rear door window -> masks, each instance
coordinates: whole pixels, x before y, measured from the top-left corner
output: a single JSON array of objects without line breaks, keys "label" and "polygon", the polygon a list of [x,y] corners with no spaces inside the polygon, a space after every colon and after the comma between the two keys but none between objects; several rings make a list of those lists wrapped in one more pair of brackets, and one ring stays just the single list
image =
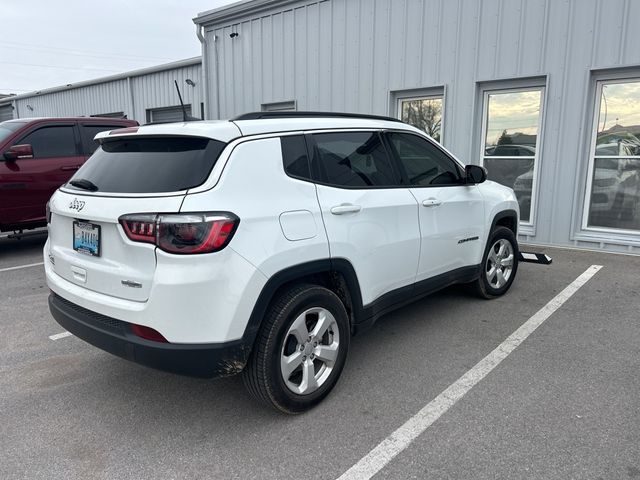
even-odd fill
[{"label": "rear door window", "polygon": [[314,171],[318,171],[322,181],[330,185],[350,188],[391,187],[400,185],[400,176],[394,169],[378,132],[341,132],[339,133],[321,133],[312,135],[314,146],[313,165]]},{"label": "rear door window", "polygon": [[95,135],[101,132],[124,128],[123,125],[90,124],[89,124],[87,125],[80,125],[80,129],[82,141],[83,151],[84,155],[91,155],[98,148],[99,144],[98,142],[94,140]]},{"label": "rear door window", "polygon": [[28,144],[32,146],[35,158],[69,157],[78,155],[73,125],[63,125],[59,126],[49,126],[40,128],[30,133],[14,144]]},{"label": "rear door window", "polygon": [[[99,192],[122,193],[155,193],[181,191],[201,185],[208,177],[219,156],[226,144],[217,140],[195,137],[129,137],[105,141],[75,174],[72,180],[88,180],[96,186]],[[66,188],[76,188],[68,183]]]}]

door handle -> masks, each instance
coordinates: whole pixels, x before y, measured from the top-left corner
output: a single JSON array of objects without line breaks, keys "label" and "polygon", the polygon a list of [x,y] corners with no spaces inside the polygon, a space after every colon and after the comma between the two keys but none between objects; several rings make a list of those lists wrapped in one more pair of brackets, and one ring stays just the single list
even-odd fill
[{"label": "door handle", "polygon": [[356,213],[361,210],[361,206],[357,205],[349,204],[340,204],[342,205],[335,206],[330,209],[330,212],[335,215],[340,215],[350,213]]},{"label": "door handle", "polygon": [[424,200],[423,199],[422,205],[426,207],[433,207],[438,206],[442,204],[442,201],[432,197],[433,198],[431,198]]},{"label": "door handle", "polygon": [[81,167],[78,165],[74,165],[76,166],[64,166],[60,167],[61,170],[66,171],[72,171],[77,170]]}]

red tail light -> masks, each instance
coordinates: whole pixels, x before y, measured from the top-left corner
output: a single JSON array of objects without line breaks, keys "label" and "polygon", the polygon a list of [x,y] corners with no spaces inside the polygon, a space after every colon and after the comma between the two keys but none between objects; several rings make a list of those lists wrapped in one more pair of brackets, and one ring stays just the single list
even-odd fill
[{"label": "red tail light", "polygon": [[229,243],[239,223],[239,218],[229,212],[219,213],[156,214],[134,214],[121,216],[119,220],[128,238],[133,241],[151,243],[170,253],[187,254],[209,253],[221,250]]},{"label": "red tail light", "polygon": [[156,244],[157,218],[157,214],[140,214],[138,215],[126,215],[120,218],[119,220],[128,238],[134,241],[152,243]]},{"label": "red tail light", "polygon": [[144,339],[162,343],[169,343],[164,337],[163,335],[156,330],[152,328],[135,324],[131,324],[132,332],[137,336]]}]

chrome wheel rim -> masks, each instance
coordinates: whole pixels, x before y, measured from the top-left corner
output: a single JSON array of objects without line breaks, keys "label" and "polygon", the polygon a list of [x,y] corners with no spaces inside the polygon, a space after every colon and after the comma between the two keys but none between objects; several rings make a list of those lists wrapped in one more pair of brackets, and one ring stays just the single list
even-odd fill
[{"label": "chrome wheel rim", "polygon": [[314,307],[305,311],[296,318],[289,328],[285,336],[281,351],[280,364],[281,374],[287,388],[298,395],[308,395],[319,389],[329,378],[337,360],[340,344],[340,339],[338,325],[334,316],[327,310],[321,307]]},{"label": "chrome wheel rim", "polygon": [[485,273],[487,281],[491,287],[498,289],[504,286],[509,280],[513,272],[514,260],[514,249],[510,242],[504,239],[500,239],[493,244],[489,251],[485,267]]}]

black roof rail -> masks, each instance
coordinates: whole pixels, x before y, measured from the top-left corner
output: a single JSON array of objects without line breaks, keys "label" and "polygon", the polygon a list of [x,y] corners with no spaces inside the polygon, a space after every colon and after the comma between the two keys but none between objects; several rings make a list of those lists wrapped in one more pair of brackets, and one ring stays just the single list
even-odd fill
[{"label": "black roof rail", "polygon": [[390,121],[404,123],[402,120],[396,118],[384,116],[341,112],[328,112],[306,111],[283,111],[279,112],[276,111],[272,112],[257,112],[245,113],[229,120],[232,121],[266,119],[300,118],[313,118],[318,117],[341,118],[354,118],[378,120]]}]

